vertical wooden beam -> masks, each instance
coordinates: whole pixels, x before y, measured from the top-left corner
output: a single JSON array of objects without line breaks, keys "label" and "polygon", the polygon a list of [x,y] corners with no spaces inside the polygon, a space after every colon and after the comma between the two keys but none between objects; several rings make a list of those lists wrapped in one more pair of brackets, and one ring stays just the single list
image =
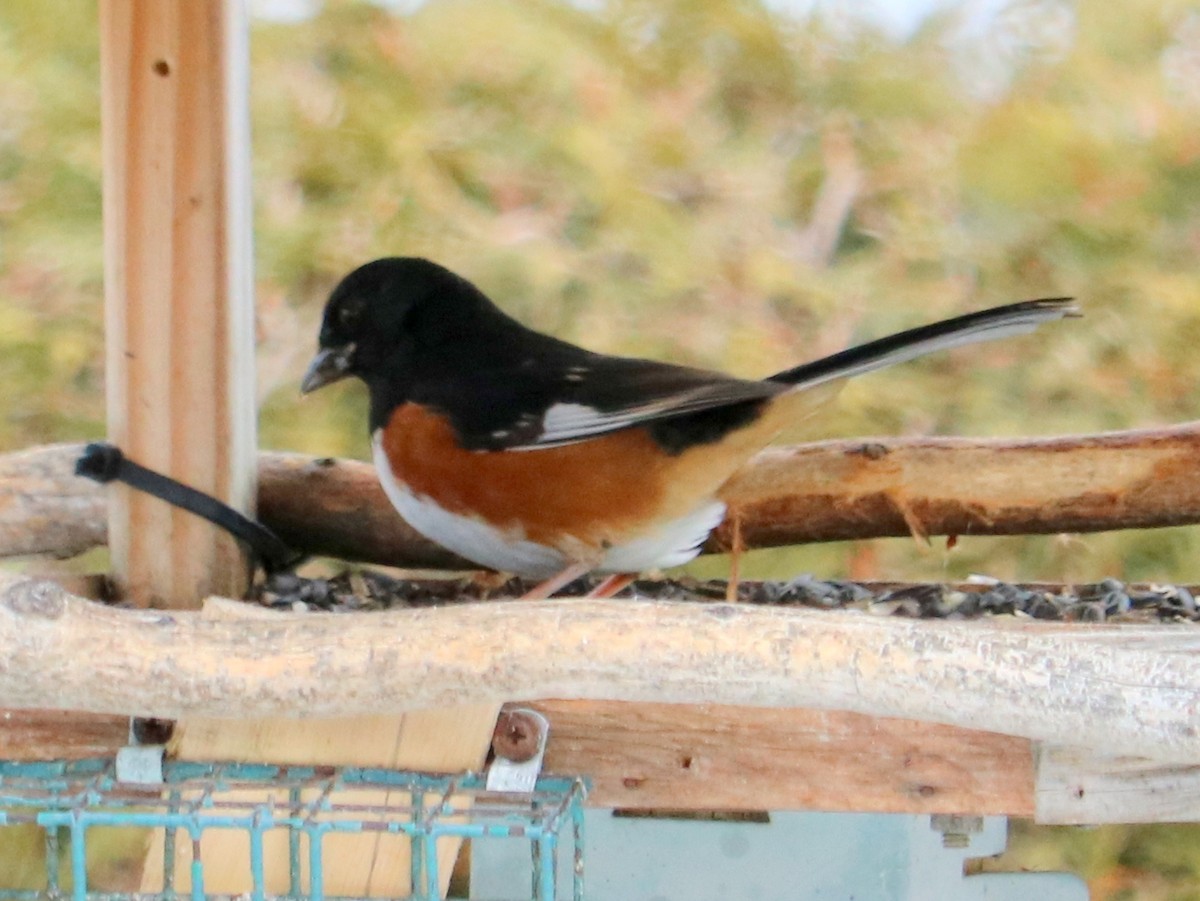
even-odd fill
[{"label": "vertical wooden beam", "polygon": [[[249,182],[247,25],[242,0],[102,0],[100,7],[103,127],[108,437],[132,458],[249,512],[254,498],[255,409],[254,398],[252,261]],[[110,502],[109,541],[117,584],[128,599],[141,606],[190,607],[210,593],[241,597],[248,583],[247,558],[234,541],[215,527],[153,498],[116,485]]]},{"label": "vertical wooden beam", "polygon": [[[254,494],[255,446],[248,124],[247,29],[244,0],[100,0],[104,158],[108,422],[110,438],[131,458],[249,511]],[[182,757],[320,761],[458,770],[481,765],[496,716],[496,704],[469,709],[302,725],[293,723],[215,724],[181,721],[176,751]],[[128,598],[141,606],[194,607],[207,595],[242,596],[248,581],[247,561],[232,539],[207,524],[151,498],[116,487],[110,507],[109,541],[117,585]],[[382,853],[379,836],[348,836],[328,858],[325,888],[347,894],[408,894],[408,871],[403,853]],[[248,889],[249,869],[229,836],[206,837],[206,885]],[[162,888],[162,836],[156,836],[141,878],[150,891]],[[447,876],[458,845],[446,842],[443,872]],[[287,867],[286,848],[269,865]]]}]

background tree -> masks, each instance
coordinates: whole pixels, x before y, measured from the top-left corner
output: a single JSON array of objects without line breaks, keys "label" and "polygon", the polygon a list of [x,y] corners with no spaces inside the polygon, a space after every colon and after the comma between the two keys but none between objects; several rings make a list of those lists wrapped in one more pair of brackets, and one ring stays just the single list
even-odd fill
[{"label": "background tree", "polygon": [[[1074,294],[1088,317],[1026,340],[940,356],[852,384],[812,436],[888,434],[1049,434],[1174,423],[1200,416],[1200,43],[1200,10],[1193,1],[1027,0],[946,7],[907,31],[823,6],[790,15],[749,0],[612,0],[574,5],[556,0],[435,0],[401,16],[374,4],[330,1],[294,18],[254,20],[252,74],[263,444],[312,452],[366,456],[362,392],[340,389],[300,404],[295,388],[326,292],[343,272],[373,256],[426,254],[472,278],[523,321],[602,351],[651,355],[755,376],[905,325],[1027,296]],[[94,4],[73,2],[0,5],[0,435],[3,448],[100,436],[103,428],[98,50]],[[1193,529],[1054,538],[962,538],[953,551],[888,540],[752,554],[748,575],[955,578],[977,570],[1004,578],[1198,580],[1200,541]],[[1111,841],[1129,868],[1154,859],[1139,831]],[[1195,879],[1196,863],[1174,858],[1179,879]],[[721,562],[702,561],[697,572],[720,573]],[[1117,873],[1108,856],[1091,874]]]}]

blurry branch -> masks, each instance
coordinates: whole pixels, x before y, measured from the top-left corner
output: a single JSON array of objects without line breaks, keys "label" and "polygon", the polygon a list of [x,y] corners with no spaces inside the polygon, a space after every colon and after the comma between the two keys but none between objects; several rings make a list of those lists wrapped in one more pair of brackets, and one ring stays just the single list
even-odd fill
[{"label": "blurry branch", "polygon": [[[765,451],[728,484],[723,494],[732,514],[709,542],[709,551],[728,550],[736,516],[745,548],[812,542],[912,535],[1049,534],[1180,525],[1200,522],[1200,423],[1165,429],[1029,440],[933,439],[879,439],[826,442]],[[260,453],[258,516],[293,547],[315,554],[409,567],[472,568],[414,533],[392,509],[368,464],[280,453]],[[64,444],[0,456],[0,556],[43,554],[70,556],[105,543],[104,491],[72,473],[81,446]]]},{"label": "blurry branch", "polygon": [[832,259],[846,223],[862,185],[863,177],[851,131],[847,127],[829,129],[823,136],[821,147],[825,175],[817,194],[808,224],[796,235],[792,250],[795,259],[814,267],[825,268]]},{"label": "blurry branch", "polygon": [[82,600],[51,584],[0,573],[0,695],[6,706],[165,717],[359,716],[499,701],[552,698],[829,709],[921,720],[1165,760],[1194,760],[1200,752],[1200,735],[1194,727],[1200,688],[1200,640],[1193,631],[1158,627],[919,621],[745,605],[573,600],[471,604],[370,613],[249,615],[241,603],[212,597],[230,616],[206,617],[200,612],[118,609]]}]

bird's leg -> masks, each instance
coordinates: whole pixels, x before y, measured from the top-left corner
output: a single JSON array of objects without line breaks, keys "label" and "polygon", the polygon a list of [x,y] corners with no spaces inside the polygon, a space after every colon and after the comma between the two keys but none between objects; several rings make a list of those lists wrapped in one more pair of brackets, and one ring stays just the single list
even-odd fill
[{"label": "bird's leg", "polygon": [[638,573],[615,573],[608,576],[595,588],[584,597],[588,599],[602,599],[612,597],[629,585],[637,578]]},{"label": "bird's leg", "polygon": [[526,593],[520,596],[519,600],[541,600],[550,598],[553,594],[568,584],[588,574],[593,568],[593,564],[581,563],[575,563],[536,585]]},{"label": "bird's leg", "polygon": [[738,600],[738,589],[740,582],[740,567],[741,557],[745,549],[741,527],[741,517],[739,511],[731,509],[729,517],[732,527],[732,539],[730,551],[730,572],[726,588],[726,602],[735,604]]}]

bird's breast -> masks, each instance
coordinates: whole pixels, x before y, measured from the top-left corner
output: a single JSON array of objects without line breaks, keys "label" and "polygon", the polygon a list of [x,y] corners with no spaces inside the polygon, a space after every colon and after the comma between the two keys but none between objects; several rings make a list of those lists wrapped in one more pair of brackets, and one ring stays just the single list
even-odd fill
[{"label": "bird's breast", "polygon": [[671,565],[691,557],[708,532],[720,522],[723,507],[714,500],[718,488],[765,439],[700,446],[676,455],[665,453],[644,428],[634,427],[566,445],[521,451],[469,451],[459,446],[453,426],[442,413],[408,402],[396,408],[374,437],[376,464],[389,497],[414,528],[469,559],[502,569],[528,573],[542,566],[497,563],[497,549],[481,554],[479,546],[512,545],[521,559],[538,556],[533,547],[551,551],[567,562],[594,562],[598,566],[618,548],[664,546],[658,557],[637,568]]},{"label": "bird's breast", "polygon": [[473,451],[461,449],[449,419],[418,404],[407,403],[396,409],[376,439],[392,477],[417,496],[429,499],[446,511],[483,520],[518,537],[553,546],[565,536],[598,546],[657,516],[663,493],[664,464],[650,437],[640,430],[627,430],[573,444],[528,451]]}]

